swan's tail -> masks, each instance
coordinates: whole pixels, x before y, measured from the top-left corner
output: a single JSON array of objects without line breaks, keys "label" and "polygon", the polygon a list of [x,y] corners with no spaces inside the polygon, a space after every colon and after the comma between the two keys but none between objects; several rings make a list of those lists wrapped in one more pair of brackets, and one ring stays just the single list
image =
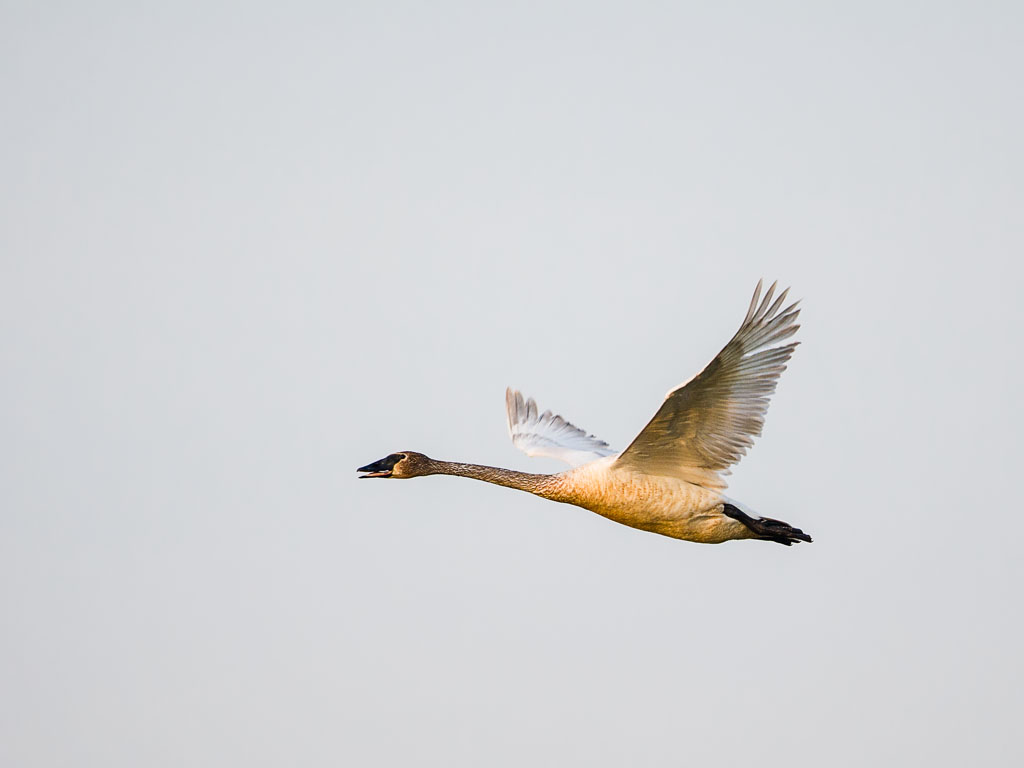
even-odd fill
[{"label": "swan's tail", "polygon": [[744,512],[732,503],[724,503],[723,514],[739,521],[756,534],[756,538],[773,541],[788,546],[801,541],[810,543],[813,539],[801,530],[781,521],[768,518],[752,516]]}]

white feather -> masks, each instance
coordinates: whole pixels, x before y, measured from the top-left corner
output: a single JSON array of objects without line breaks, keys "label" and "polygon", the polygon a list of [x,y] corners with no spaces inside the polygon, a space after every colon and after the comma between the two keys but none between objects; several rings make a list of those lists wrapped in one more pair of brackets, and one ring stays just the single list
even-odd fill
[{"label": "white feather", "polygon": [[521,393],[510,388],[505,391],[509,433],[514,445],[529,456],[543,456],[563,461],[574,467],[617,453],[606,442],[588,433],[548,410],[541,415],[534,399],[525,399]]}]

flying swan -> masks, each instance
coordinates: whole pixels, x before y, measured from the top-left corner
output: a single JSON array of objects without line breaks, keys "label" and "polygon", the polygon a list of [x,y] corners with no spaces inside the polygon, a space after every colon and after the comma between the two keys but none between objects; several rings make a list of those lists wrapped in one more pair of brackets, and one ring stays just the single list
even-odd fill
[{"label": "flying swan", "polygon": [[687,541],[713,543],[744,539],[770,540],[787,546],[801,541],[812,542],[811,536],[785,522],[763,517],[724,495],[725,477],[761,433],[769,399],[798,342],[778,345],[798,331],[796,302],[780,310],[790,289],[786,289],[772,303],[776,282],[761,299],[762,284],[759,280],[746,315],[737,333],[699,375],[668,393],[658,412],[624,451],[616,452],[605,442],[546,410],[541,415],[535,401],[510,388],[506,392],[508,427],[513,444],[530,456],[545,456],[564,461],[574,468],[557,474],[529,474],[508,469],[436,460],[412,451],[400,451],[357,470],[365,478],[408,478],[439,474],[462,476],[525,491],[552,500],[582,507],[624,525]]}]

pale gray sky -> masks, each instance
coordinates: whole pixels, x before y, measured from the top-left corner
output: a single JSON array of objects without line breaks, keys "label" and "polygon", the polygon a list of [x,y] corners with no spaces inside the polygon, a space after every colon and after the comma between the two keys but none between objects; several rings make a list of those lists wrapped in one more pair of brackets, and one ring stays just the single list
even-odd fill
[{"label": "pale gray sky", "polygon": [[[4,3],[0,23],[0,316],[0,621],[0,763],[6,766],[336,766],[1019,765],[1023,662],[1019,466],[1024,182],[1023,11],[1018,3],[292,3],[49,3]],[[779,387],[762,438],[734,474],[729,494],[812,533],[816,543],[790,549],[751,541],[703,547],[621,527],[587,512],[458,478],[357,482],[354,468],[399,449],[538,471],[556,466],[519,455],[505,436],[503,390],[512,384],[621,449],[652,414],[666,391],[695,373],[733,333],[760,276],[788,283],[804,301],[802,344]]]}]

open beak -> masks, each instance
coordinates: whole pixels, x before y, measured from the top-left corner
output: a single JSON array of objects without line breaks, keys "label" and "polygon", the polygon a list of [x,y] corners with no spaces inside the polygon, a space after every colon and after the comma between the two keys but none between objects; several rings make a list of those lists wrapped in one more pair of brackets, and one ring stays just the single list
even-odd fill
[{"label": "open beak", "polygon": [[390,477],[392,474],[392,470],[395,462],[389,457],[378,461],[357,469],[357,472],[367,473],[360,476],[361,478],[382,477]]}]

